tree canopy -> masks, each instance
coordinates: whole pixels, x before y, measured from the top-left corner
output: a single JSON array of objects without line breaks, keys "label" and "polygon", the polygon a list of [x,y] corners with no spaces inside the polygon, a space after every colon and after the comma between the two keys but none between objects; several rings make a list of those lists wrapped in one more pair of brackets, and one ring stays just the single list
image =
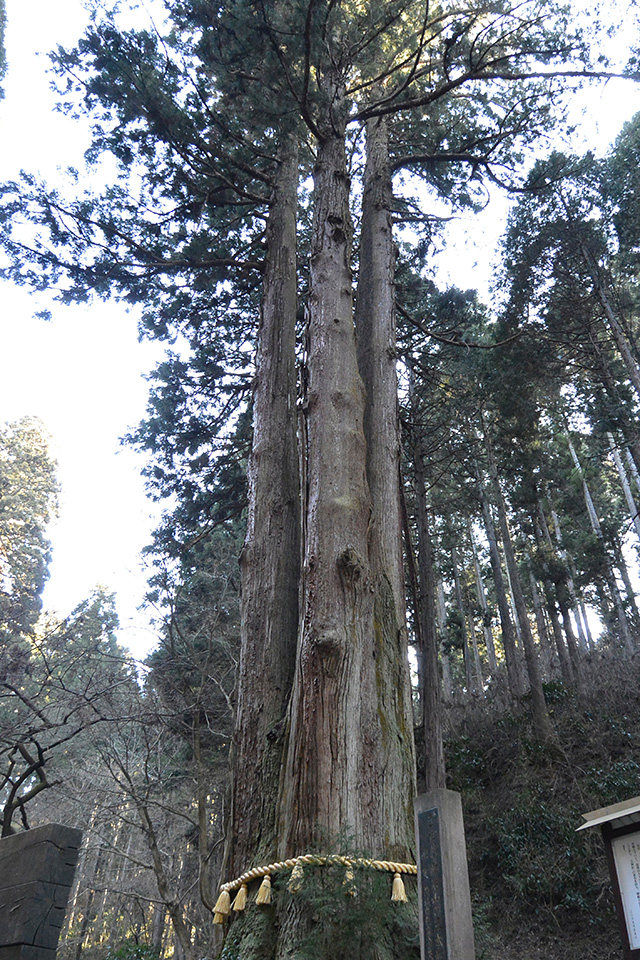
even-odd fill
[{"label": "tree canopy", "polygon": [[[98,9],[76,49],[57,51],[53,59],[64,110],[90,117],[94,132],[86,163],[115,160],[116,175],[102,192],[47,187],[30,174],[2,188],[0,239],[10,260],[3,273],[38,290],[55,284],[63,304],[109,295],[142,307],[142,333],[171,345],[156,374],[147,416],[132,439],[151,454],[147,474],[152,493],[171,504],[153,548],[158,566],[151,588],[169,615],[141,695],[129,688],[131,711],[98,746],[123,824],[144,839],[158,894],[186,960],[200,948],[185,916],[187,874],[163,852],[159,834],[176,798],[189,798],[188,830],[202,904],[213,927],[229,923],[229,888],[242,890],[245,870],[315,851],[338,854],[346,840],[357,853],[405,863],[414,857],[415,726],[426,786],[444,785],[443,702],[465,710],[489,700],[531,715],[530,741],[554,763],[567,761],[550,710],[550,683],[584,698],[591,657],[603,650],[626,660],[636,655],[638,615],[626,560],[640,461],[635,423],[640,394],[636,340],[635,215],[627,198],[633,194],[634,126],[627,128],[608,160],[531,155],[563,115],[566,87],[615,74],[636,76],[635,51],[623,66],[608,63],[596,18],[538,0],[434,6],[417,0],[266,3],[226,0],[222,4],[173,2],[159,28],[132,29],[113,12]],[[417,955],[410,910],[382,916],[373,945],[343,940],[332,923],[317,930],[316,903],[293,899],[283,890],[266,912],[236,910],[221,956],[283,960],[296,950],[380,960]],[[439,290],[429,273],[430,241],[444,210],[479,207],[496,185],[519,194],[503,245],[502,294],[489,309],[473,291]],[[215,904],[209,872],[224,810],[227,823],[221,894]],[[606,626],[605,639],[594,645],[584,605],[597,603]],[[237,592],[228,553],[245,527]],[[411,688],[409,644],[417,650],[419,712]],[[224,797],[226,752],[231,741],[230,804]]]},{"label": "tree canopy", "polygon": [[49,452],[49,442],[42,424],[35,419],[26,418],[11,424],[6,424],[0,432],[0,633],[6,639],[30,633],[41,611],[41,595],[47,579],[50,556],[50,543],[47,536],[47,527],[57,508],[58,487],[55,475],[56,466]]}]

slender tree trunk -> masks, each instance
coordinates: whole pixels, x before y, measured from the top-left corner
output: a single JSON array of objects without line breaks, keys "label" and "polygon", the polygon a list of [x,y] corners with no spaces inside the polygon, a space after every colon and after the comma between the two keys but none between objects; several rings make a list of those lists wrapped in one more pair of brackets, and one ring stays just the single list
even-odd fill
[{"label": "slender tree trunk", "polygon": [[576,451],[569,435],[567,434],[568,447],[574,463],[582,482],[583,492],[587,512],[593,532],[600,543],[605,564],[606,577],[609,591],[615,607],[622,641],[626,651],[631,656],[635,651],[635,645],[631,636],[627,619],[615,576],[611,560],[590,491]]},{"label": "slender tree trunk", "polygon": [[[481,660],[479,651],[477,635],[473,616],[469,611],[469,630],[472,646],[476,693],[482,695],[484,687],[484,680]],[[470,611],[470,608],[467,604],[467,609]]]},{"label": "slender tree trunk", "polygon": [[[438,578],[436,588],[436,605],[435,610],[436,618],[437,634],[439,638],[443,637],[445,633],[446,611],[443,582],[441,578]],[[453,700],[454,694],[453,684],[451,672],[451,664],[449,655],[447,651],[441,650],[442,673],[443,687],[443,696],[444,702],[449,703]]]},{"label": "slender tree trunk", "polygon": [[190,926],[185,918],[183,904],[171,885],[164,866],[160,844],[156,830],[145,802],[138,799],[134,799],[137,815],[152,859],[153,871],[161,900],[165,903],[173,929],[176,943],[182,952],[184,960],[195,960],[192,944]]},{"label": "slender tree trunk", "polygon": [[633,478],[635,482],[636,491],[640,491],[640,471],[634,459],[632,451],[629,446],[625,446],[624,450],[626,459]]},{"label": "slender tree trunk", "polygon": [[518,656],[515,639],[515,632],[509,608],[509,603],[505,587],[497,538],[490,507],[483,480],[478,472],[478,486],[486,535],[488,540],[490,560],[495,587],[500,618],[502,637],[509,687],[512,696],[516,699],[521,696],[523,687]]},{"label": "slender tree trunk", "polygon": [[573,688],[577,682],[564,639],[556,605],[555,589],[549,576],[546,576],[543,582],[546,603],[559,662],[561,675],[566,688]]},{"label": "slender tree trunk", "polygon": [[159,955],[162,947],[165,928],[166,909],[164,904],[155,904],[152,907],[150,946],[154,949]]},{"label": "slender tree trunk", "polygon": [[530,626],[512,541],[509,529],[505,504],[500,486],[490,440],[485,431],[485,439],[492,490],[497,508],[504,552],[521,630],[525,660],[530,687],[531,701],[534,726],[537,734],[543,740],[553,741],[557,739],[549,717],[545,700],[537,652]]},{"label": "slender tree trunk", "polygon": [[[419,785],[422,789],[431,790],[446,787],[446,775],[442,731],[442,700],[450,695],[450,669],[447,675],[449,687],[443,694],[445,667],[443,658],[443,677],[441,678],[438,658],[440,626],[437,604],[437,590],[442,587],[436,580],[434,551],[428,518],[425,470],[422,443],[418,439],[413,445],[413,482],[415,502],[415,520],[417,533],[418,555],[415,613],[420,641],[418,664],[420,704],[425,754],[424,783]],[[409,363],[410,403],[414,412],[413,372]]]},{"label": "slender tree trunk", "polygon": [[593,328],[594,325],[590,323],[588,329],[588,337],[596,364],[596,372],[597,380],[604,391],[605,403],[605,415],[613,420],[624,437],[636,476],[640,470],[640,433],[638,429],[637,420],[633,416],[623,415],[622,411],[628,409],[629,405],[621,395],[617,379],[611,367],[609,360],[596,332]]},{"label": "slender tree trunk", "polygon": [[482,624],[489,665],[489,669],[492,674],[497,670],[497,660],[491,627],[490,616],[484,585],[482,578],[476,545],[471,524],[469,523],[467,529],[472,549],[476,589],[476,593],[482,616]]},{"label": "slender tree trunk", "polygon": [[530,586],[539,641],[543,664],[543,674],[548,677],[552,675],[552,651],[537,582],[529,561],[528,568]]},{"label": "slender tree trunk", "polygon": [[474,667],[469,646],[469,636],[466,611],[461,584],[457,551],[453,547],[451,557],[457,608],[459,617],[463,651],[463,660],[465,672],[465,680],[467,693],[473,695],[478,693],[476,677],[474,671]]},{"label": "slender tree trunk", "polygon": [[436,585],[434,567],[433,546],[430,534],[426,504],[426,485],[423,459],[418,444],[414,452],[414,481],[416,504],[416,523],[418,535],[418,566],[420,630],[422,642],[422,654],[421,711],[424,734],[425,756],[425,786],[426,791],[446,787],[446,776],[442,732],[442,686],[438,661],[438,638],[436,610]]},{"label": "slender tree trunk", "polygon": [[640,541],[640,515],[631,488],[628,477],[621,458],[619,450],[611,433],[607,434],[611,451],[630,515],[639,543]]},{"label": "slender tree trunk", "polygon": [[[568,652],[572,667],[572,672],[577,686],[580,690],[582,686],[582,674],[579,650],[573,630],[570,614],[570,590],[568,573],[561,565],[557,565],[553,579],[556,599],[561,613]],[[534,520],[539,536],[540,541],[546,544],[550,551],[554,552],[558,550],[559,545],[554,545],[542,504],[538,501],[537,508],[537,516]],[[559,554],[562,561],[566,561],[566,556],[563,552]],[[556,529],[556,537],[560,536],[559,524]]]},{"label": "slender tree trunk", "polygon": [[595,292],[603,309],[608,325],[636,394],[636,399],[640,401],[640,370],[634,353],[623,326],[612,303],[610,291],[602,276],[601,268],[586,245],[582,243],[580,247],[591,274]]},{"label": "slender tree trunk", "polygon": [[586,638],[587,646],[589,650],[593,649],[593,638],[591,632],[585,604],[581,597],[579,600],[579,610],[582,621],[584,633]]},{"label": "slender tree trunk", "polygon": [[[586,651],[591,648],[592,640],[582,600],[575,586],[576,572],[574,563],[563,545],[563,539],[558,516],[553,506],[549,493],[547,493],[559,556],[566,569],[565,583],[570,599],[571,612],[576,625],[580,648]],[[546,519],[543,512],[543,517],[546,526]]]},{"label": "slender tree trunk", "polygon": [[80,926],[75,938],[76,942],[74,956],[75,960],[79,960],[84,948],[89,929],[97,918],[94,904],[96,897],[96,890],[103,875],[106,856],[105,848],[99,843],[91,872],[85,868],[84,881],[86,896],[82,909]]},{"label": "slender tree trunk", "polygon": [[637,606],[636,597],[622,549],[622,545],[617,538],[614,544],[615,562],[623,582],[628,603],[627,609],[630,611],[630,615],[634,631],[636,637],[640,636],[640,617]]}]

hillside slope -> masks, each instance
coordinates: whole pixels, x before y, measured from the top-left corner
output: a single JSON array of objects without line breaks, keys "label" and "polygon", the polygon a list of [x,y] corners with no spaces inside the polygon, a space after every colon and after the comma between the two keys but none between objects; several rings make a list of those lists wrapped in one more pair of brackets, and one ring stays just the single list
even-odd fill
[{"label": "hillside slope", "polygon": [[579,699],[557,683],[546,685],[546,695],[562,749],[555,752],[540,745],[534,738],[526,703],[518,713],[501,709],[496,702],[487,710],[486,702],[456,708],[446,749],[450,788],[462,793],[476,931],[477,960],[617,960],[623,955],[602,839],[597,829],[576,834],[583,813],[640,794],[640,660],[626,662],[598,657],[584,667],[587,693]]}]

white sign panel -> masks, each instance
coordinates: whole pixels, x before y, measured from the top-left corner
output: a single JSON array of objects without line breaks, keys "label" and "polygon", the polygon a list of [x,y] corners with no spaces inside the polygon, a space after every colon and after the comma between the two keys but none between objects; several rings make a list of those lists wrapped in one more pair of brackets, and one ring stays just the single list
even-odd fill
[{"label": "white sign panel", "polygon": [[640,835],[632,834],[612,839],[612,846],[629,940],[631,950],[640,948]]}]

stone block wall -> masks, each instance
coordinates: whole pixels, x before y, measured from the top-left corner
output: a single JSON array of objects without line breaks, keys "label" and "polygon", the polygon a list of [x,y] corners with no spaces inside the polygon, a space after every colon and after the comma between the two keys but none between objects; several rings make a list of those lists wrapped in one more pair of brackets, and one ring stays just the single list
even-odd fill
[{"label": "stone block wall", "polygon": [[55,824],[48,824],[0,840],[0,960],[54,960],[59,936],[64,919],[69,894],[73,881],[82,835],[82,831]]}]

